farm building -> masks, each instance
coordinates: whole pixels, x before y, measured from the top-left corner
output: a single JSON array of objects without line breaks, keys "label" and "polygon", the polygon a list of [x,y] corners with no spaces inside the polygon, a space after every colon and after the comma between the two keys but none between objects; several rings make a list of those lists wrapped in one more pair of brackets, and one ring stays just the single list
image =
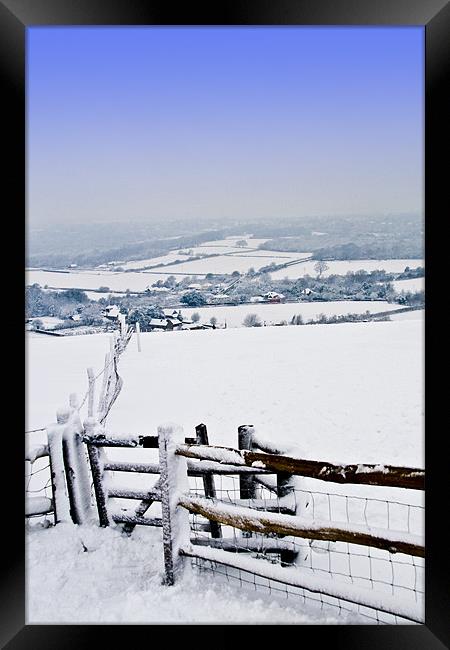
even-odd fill
[{"label": "farm building", "polygon": [[153,318],[149,320],[148,324],[149,330],[158,330],[171,331],[181,329],[182,321],[177,320],[167,317],[165,318]]},{"label": "farm building", "polygon": [[251,297],[250,302],[255,303],[282,303],[285,299],[285,295],[272,291],[271,291],[264,294],[256,296]]},{"label": "farm building", "polygon": [[284,301],[285,300],[285,296],[276,292],[272,291],[266,293],[261,297],[263,297],[265,302],[276,303],[280,303]]},{"label": "farm building", "polygon": [[101,312],[103,317],[104,317],[110,320],[117,320],[121,311],[117,305],[109,305]]}]

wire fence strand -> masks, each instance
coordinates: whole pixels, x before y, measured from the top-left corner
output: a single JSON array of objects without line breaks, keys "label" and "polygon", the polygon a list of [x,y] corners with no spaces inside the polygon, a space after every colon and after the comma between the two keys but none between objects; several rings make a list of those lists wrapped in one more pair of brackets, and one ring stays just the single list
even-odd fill
[{"label": "wire fence strand", "polygon": [[[298,569],[302,574],[324,578],[343,585],[350,584],[380,593],[388,593],[402,600],[424,605],[424,559],[347,542],[332,542],[277,535],[269,536],[256,533],[249,533],[222,523],[222,540],[211,540],[207,518],[194,514],[190,515],[193,544],[223,546],[227,551],[245,553],[261,561]],[[260,485],[253,499],[248,500],[248,505],[259,510],[269,508],[271,512],[282,512],[288,502],[293,512],[307,519],[357,524],[423,535],[424,503],[403,502],[371,496],[352,495],[330,491],[306,489],[296,486],[289,495],[289,500],[275,495]],[[195,558],[192,563],[200,570],[212,572],[229,581],[236,581],[243,586],[251,586],[255,589],[295,597],[351,614],[368,618],[379,624],[409,622],[401,617],[347,602],[341,599],[312,592],[255,576],[250,573],[211,561]],[[237,503],[240,498],[239,478],[230,476],[215,476],[216,499],[228,503]],[[204,496],[202,479],[191,478],[190,494]]]}]

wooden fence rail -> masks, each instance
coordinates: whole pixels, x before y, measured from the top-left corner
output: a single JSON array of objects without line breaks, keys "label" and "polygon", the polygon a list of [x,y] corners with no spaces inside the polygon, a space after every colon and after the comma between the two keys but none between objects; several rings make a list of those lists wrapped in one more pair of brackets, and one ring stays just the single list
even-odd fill
[{"label": "wooden fence rail", "polygon": [[[102,445],[96,443],[102,436],[91,436],[90,444],[85,445],[85,437],[89,438],[89,433],[104,433],[99,427],[99,421],[103,422],[120,391],[122,383],[117,371],[118,359],[131,338],[132,330],[122,322],[120,335],[115,334],[110,340],[110,352],[106,355],[103,369],[96,377],[92,368],[87,368],[88,382],[88,390],[80,405],[75,392],[69,396],[69,406],[58,409],[55,424],[39,429],[46,432],[47,443],[28,447],[25,454],[25,460],[33,463],[38,459],[48,456],[52,499],[45,496],[26,497],[25,510],[26,517],[53,513],[55,523],[71,521],[76,524],[86,523],[92,519],[90,467],[92,473],[97,504],[102,525],[109,523],[105,502],[106,494],[102,483],[103,471],[101,464]],[[103,378],[98,400],[97,419],[94,418],[95,382],[102,374]],[[148,438],[140,436],[138,442],[143,446],[157,446],[157,436]],[[110,440],[111,446],[133,446],[139,443],[128,440]],[[81,423],[79,411],[87,399],[88,417],[84,424]],[[40,491],[44,492],[46,488],[42,487]]]},{"label": "wooden fence rail", "polygon": [[177,447],[176,454],[201,460],[209,460],[217,462],[262,469],[274,473],[284,472],[293,475],[313,478],[338,483],[350,483],[420,490],[425,490],[425,471],[417,468],[398,467],[389,465],[364,464],[338,465],[325,461],[315,461],[295,458],[246,450],[238,450],[226,447],[189,445],[184,444]]},{"label": "wooden fence rail", "polygon": [[263,512],[229,503],[186,495],[182,495],[179,499],[179,504],[191,512],[202,515],[211,520],[237,528],[244,531],[249,531],[261,534],[278,534],[317,540],[346,542],[380,549],[395,553],[399,552],[419,557],[424,557],[424,549],[421,537],[407,533],[367,527],[360,525],[348,525],[335,522],[329,522],[317,520],[313,522],[302,517],[279,513]]},{"label": "wooden fence rail", "polygon": [[396,596],[386,592],[381,594],[377,592],[351,584],[343,584],[339,581],[307,575],[296,568],[277,566],[258,559],[246,557],[240,557],[236,554],[221,549],[195,546],[191,544],[187,544],[180,549],[180,555],[225,565],[233,569],[245,571],[258,576],[284,584],[305,589],[309,592],[322,594],[398,616],[417,623],[424,623],[424,610],[417,602],[403,602]]},{"label": "wooden fence rail", "polygon": [[[299,538],[329,542],[353,544],[382,550],[391,554],[398,553],[424,559],[425,553],[423,538],[419,535],[366,525],[304,517],[300,506],[283,509],[283,503],[294,490],[293,476],[307,477],[323,481],[424,490],[425,474],[423,469],[370,464],[339,465],[324,461],[312,461],[289,456],[256,437],[251,426],[239,427],[239,449],[206,445],[192,444],[189,439],[174,446],[174,454],[187,458],[190,474],[205,463],[210,463],[218,467],[234,467],[240,471],[247,469],[261,472],[250,476],[240,475],[240,498],[227,501],[183,493],[178,498],[178,504],[189,512],[213,522],[242,531],[244,536],[218,539],[193,537],[182,545],[179,552],[184,556],[220,564],[269,579],[393,614],[415,622],[424,622],[423,608],[416,601],[403,603],[397,596],[303,573],[295,558],[298,552],[295,544],[287,538]],[[257,500],[257,484],[278,496],[277,508],[270,508],[271,500]],[[277,554],[281,557],[278,566],[247,555],[251,553]],[[203,523],[197,521],[196,529],[202,529]],[[255,447],[264,448],[262,452]]]},{"label": "wooden fence rail", "polygon": [[[426,473],[422,469],[371,464],[355,464],[343,465],[294,457],[256,435],[252,425],[241,425],[238,430],[238,449],[209,445],[207,427],[203,424],[196,426],[196,438],[183,438],[181,426],[169,425],[158,427],[158,435],[123,435],[114,437],[106,433],[102,423],[120,391],[121,381],[117,373],[117,358],[129,340],[130,332],[122,325],[122,339],[112,344],[111,355],[105,359],[104,378],[99,397],[99,407],[94,418],[94,373],[89,369],[88,419],[81,425],[73,395],[69,407],[58,412],[57,423],[48,429],[48,444],[29,450],[27,455],[30,462],[48,455],[50,460],[53,499],[39,497],[26,505],[29,516],[54,511],[55,521],[87,522],[92,508],[87,498],[92,480],[100,525],[122,524],[124,532],[131,533],[136,525],[162,527],[166,585],[174,584],[188,557],[215,562],[253,573],[269,579],[378,609],[418,622],[424,620],[418,604],[402,605],[392,594],[378,593],[346,583],[304,574],[297,559],[301,546],[291,538],[352,544],[423,558],[425,554],[423,539],[413,533],[330,520],[308,517],[301,499],[296,496],[295,477],[306,477],[322,481],[424,490]],[[109,471],[159,475],[154,485],[139,489],[108,487],[104,473]],[[104,448],[143,448],[159,450],[156,462],[123,462],[107,460]],[[239,477],[239,493],[228,501],[218,499],[214,475]],[[134,511],[109,512],[108,498],[139,501]],[[205,497],[189,494],[188,477],[201,477]],[[248,553],[279,555],[278,566],[252,556]],[[145,516],[153,503],[160,504],[161,516]],[[242,531],[241,537],[229,538],[226,526]],[[258,498],[262,488],[271,492],[275,498]],[[209,532],[210,538],[200,537],[191,534],[201,530]],[[189,514],[197,515],[193,522],[189,521]],[[91,475],[86,478],[87,460]]]}]

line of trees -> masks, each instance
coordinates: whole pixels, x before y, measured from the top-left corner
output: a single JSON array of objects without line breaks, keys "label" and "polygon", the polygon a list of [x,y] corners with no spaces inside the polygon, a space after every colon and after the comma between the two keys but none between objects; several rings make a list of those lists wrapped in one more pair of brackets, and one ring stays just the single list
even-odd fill
[{"label": "line of trees", "polygon": [[317,276],[306,275],[295,279],[286,278],[274,279],[267,273],[258,274],[254,276],[243,276],[238,284],[229,291],[229,295],[236,299],[238,303],[249,302],[251,297],[269,291],[273,291],[284,295],[286,299],[308,301],[359,300],[385,300],[389,302],[400,302],[400,304],[415,304],[419,301],[424,299],[424,292],[409,292],[400,300],[400,293],[394,289],[391,281],[421,277],[425,274],[422,266],[412,270],[407,266],[404,272],[395,274],[379,270],[369,272],[362,270],[341,275],[334,274],[326,276],[322,275],[327,270],[326,262],[318,262],[315,269]]},{"label": "line of trees", "polygon": [[[270,323],[274,325],[282,326],[293,325],[330,324],[344,323],[349,322],[358,322],[372,320],[372,314],[367,310],[364,314],[351,313],[336,315],[330,315],[328,316],[323,313],[319,314],[316,318],[312,318],[305,321],[304,320],[301,314],[294,315],[289,322],[286,320],[282,320],[276,323]],[[246,327],[261,327],[263,324],[260,318],[257,314],[251,313],[244,318],[243,325]],[[377,320],[381,320],[386,321],[390,320],[390,316],[386,315],[381,317],[377,317]]]}]

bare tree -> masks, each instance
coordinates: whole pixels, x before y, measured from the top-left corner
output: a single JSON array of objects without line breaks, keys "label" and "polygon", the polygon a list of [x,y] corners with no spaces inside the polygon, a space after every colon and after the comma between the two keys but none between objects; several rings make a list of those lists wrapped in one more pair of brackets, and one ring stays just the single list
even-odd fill
[{"label": "bare tree", "polygon": [[200,316],[198,312],[196,312],[192,314],[191,319],[193,323],[195,323],[199,322],[200,318]]},{"label": "bare tree", "polygon": [[329,269],[329,265],[324,261],[322,260],[318,260],[314,266],[314,269],[318,275],[319,279],[323,273]]},{"label": "bare tree", "polygon": [[262,324],[261,320],[257,314],[248,314],[245,318],[242,324],[246,327],[260,327],[263,325]]}]

